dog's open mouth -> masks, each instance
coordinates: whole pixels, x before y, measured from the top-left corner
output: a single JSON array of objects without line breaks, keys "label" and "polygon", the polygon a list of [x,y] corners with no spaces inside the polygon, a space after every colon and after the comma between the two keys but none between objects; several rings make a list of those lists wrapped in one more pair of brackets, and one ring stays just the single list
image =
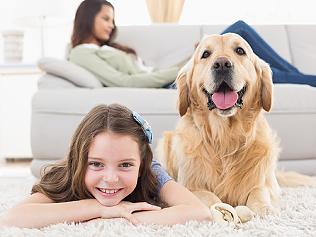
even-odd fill
[{"label": "dog's open mouth", "polygon": [[238,92],[232,89],[226,82],[222,82],[220,86],[218,88],[214,93],[210,93],[204,88],[203,87],[203,92],[205,93],[208,98],[208,103],[207,103],[209,110],[211,110],[215,108],[217,108],[221,110],[226,110],[230,109],[234,107],[242,108],[243,102],[243,96],[246,90],[245,86],[239,91]]}]

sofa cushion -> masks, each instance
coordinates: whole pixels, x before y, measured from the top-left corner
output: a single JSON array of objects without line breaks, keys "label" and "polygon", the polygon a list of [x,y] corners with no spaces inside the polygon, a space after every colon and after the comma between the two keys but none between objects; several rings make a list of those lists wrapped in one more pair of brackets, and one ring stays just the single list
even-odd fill
[{"label": "sofa cushion", "polygon": [[[286,29],[287,28],[283,25],[257,25],[253,27],[265,41],[282,57],[291,63],[292,61],[288,37]],[[214,34],[214,33],[218,34],[222,32],[228,26],[222,25],[217,25],[211,26],[207,25],[209,26],[202,26],[202,30],[201,31],[203,35],[208,34]],[[277,38],[279,40],[274,40]]]},{"label": "sofa cushion", "polygon": [[272,111],[275,113],[294,113],[298,114],[301,113],[316,113],[316,88],[308,85],[294,84],[274,84],[274,90],[273,107]]},{"label": "sofa cushion", "polygon": [[103,87],[101,83],[95,76],[85,69],[70,62],[69,61],[46,57],[39,60],[38,63],[39,68],[40,68],[48,73],[61,77],[80,87],[93,88],[98,88]]},{"label": "sofa cushion", "polygon": [[316,49],[315,45],[316,39],[316,25],[288,25],[287,28],[289,39],[290,49],[292,53],[293,57],[293,63],[298,69],[304,73],[309,74],[316,75]]},{"label": "sofa cushion", "polygon": [[[91,90],[82,88],[70,89],[48,90],[40,90],[34,95],[32,107],[33,111],[40,112],[45,112],[67,114],[85,114],[93,107],[99,104],[120,103],[125,105],[131,109],[143,114],[177,114],[176,105],[176,100],[177,92],[173,89],[162,89],[140,88],[128,88],[107,87]],[[67,104],[63,102],[67,100]],[[79,104],[78,101],[82,101]]]},{"label": "sofa cushion", "polygon": [[[37,111],[46,112],[70,114],[85,114],[95,105],[102,103],[122,103],[134,110],[139,111],[143,114],[176,114],[177,112],[176,108],[177,92],[173,89],[129,88],[106,87],[108,88],[100,88],[92,91],[87,89],[82,88],[53,90],[54,91],[41,90],[36,93],[35,97],[40,97],[41,100],[33,99],[33,110]],[[289,84],[274,84],[274,100],[272,112],[276,113],[316,113],[316,88],[307,85]],[[78,103],[82,97],[84,99],[84,103]],[[63,103],[66,99],[67,103]]]},{"label": "sofa cushion", "polygon": [[144,61],[148,66],[152,66],[158,68],[165,68],[176,64],[191,56],[194,50],[194,46],[200,39],[200,26],[197,25],[193,26],[186,26],[175,24],[154,24],[156,25],[142,26],[120,26],[118,29],[118,36],[116,41],[122,44],[132,47]]}]

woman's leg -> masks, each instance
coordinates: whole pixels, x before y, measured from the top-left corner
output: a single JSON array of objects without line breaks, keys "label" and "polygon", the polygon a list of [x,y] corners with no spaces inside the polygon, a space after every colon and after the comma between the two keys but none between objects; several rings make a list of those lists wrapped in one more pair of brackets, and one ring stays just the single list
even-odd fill
[{"label": "woman's leg", "polygon": [[249,43],[256,55],[257,55],[262,59],[268,63],[270,64],[270,66],[284,71],[291,72],[295,72],[299,73],[298,69],[296,68],[281,57],[268,45],[254,29],[244,22],[242,21],[237,21],[237,22],[233,24],[226,29],[224,30],[222,34],[230,32],[239,34],[242,37]]},{"label": "woman's leg", "polygon": [[284,83],[303,84],[309,85],[315,87],[316,87],[316,76],[314,75],[305,75],[299,72],[288,72],[277,69],[272,67],[273,82],[276,83]]}]

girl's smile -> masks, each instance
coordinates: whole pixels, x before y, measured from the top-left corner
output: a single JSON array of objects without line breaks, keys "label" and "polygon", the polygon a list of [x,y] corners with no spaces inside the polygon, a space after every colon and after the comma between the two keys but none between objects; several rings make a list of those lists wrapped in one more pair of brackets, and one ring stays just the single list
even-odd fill
[{"label": "girl's smile", "polygon": [[112,197],[115,197],[116,193],[117,195],[118,193],[119,192],[123,189],[109,189],[97,188],[98,191],[102,193],[100,194],[106,197],[110,197],[108,198]]}]

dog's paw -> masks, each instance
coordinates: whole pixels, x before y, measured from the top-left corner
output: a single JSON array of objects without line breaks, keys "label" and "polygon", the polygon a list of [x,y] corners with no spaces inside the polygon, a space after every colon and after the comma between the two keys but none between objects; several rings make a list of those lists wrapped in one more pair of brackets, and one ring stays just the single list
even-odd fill
[{"label": "dog's paw", "polygon": [[238,206],[236,207],[235,208],[235,209],[239,218],[242,224],[243,223],[247,222],[249,221],[254,218],[254,217],[256,214],[251,209],[246,206]]},{"label": "dog's paw", "polygon": [[213,205],[210,208],[211,213],[214,220],[215,221],[219,223],[234,223],[235,225],[241,222],[240,221],[240,220],[235,209],[231,206],[229,204],[223,203],[217,203]]}]

